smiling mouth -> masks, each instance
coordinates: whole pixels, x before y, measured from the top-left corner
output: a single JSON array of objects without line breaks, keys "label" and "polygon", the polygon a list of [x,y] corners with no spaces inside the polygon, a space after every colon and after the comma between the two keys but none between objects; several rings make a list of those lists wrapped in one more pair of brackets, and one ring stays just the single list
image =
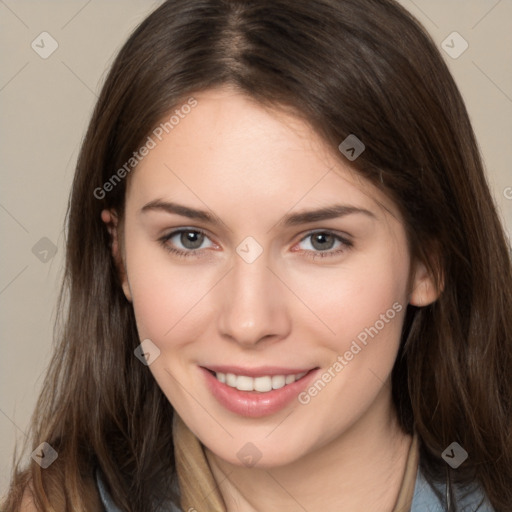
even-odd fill
[{"label": "smiling mouth", "polygon": [[299,393],[307,387],[319,372],[320,367],[308,368],[302,365],[294,367],[270,366],[259,366],[209,365],[199,367],[205,379],[205,383],[207,388],[220,405],[232,413],[247,418],[259,418],[277,413],[293,403]]},{"label": "smiling mouth", "polygon": [[282,388],[297,381],[303,377],[308,373],[307,371],[295,374],[252,377],[244,375],[238,375],[231,373],[216,372],[211,370],[207,370],[220,382],[240,391],[252,391],[260,393],[263,393]]}]

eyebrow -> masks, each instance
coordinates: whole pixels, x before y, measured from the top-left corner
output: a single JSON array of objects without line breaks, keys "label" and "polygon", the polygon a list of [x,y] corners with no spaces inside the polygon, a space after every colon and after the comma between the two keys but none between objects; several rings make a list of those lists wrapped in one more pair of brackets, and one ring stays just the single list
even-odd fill
[{"label": "eyebrow", "polygon": [[[317,209],[287,214],[273,226],[282,225],[289,227],[314,222],[342,217],[352,214],[363,214],[374,219],[376,218],[375,214],[366,209],[348,205],[336,204]],[[224,224],[219,217],[212,212],[197,209],[171,202],[159,200],[155,200],[148,203],[141,208],[141,213],[145,213],[151,211],[161,211],[172,214],[175,214],[193,219],[200,220],[213,225],[218,224]]]},{"label": "eyebrow", "polygon": [[159,200],[155,200],[148,203],[141,208],[141,213],[145,213],[151,211],[163,211],[172,214],[176,214],[193,219],[201,220],[213,224],[220,223],[220,218],[214,214],[207,211],[200,210],[175,203]]}]

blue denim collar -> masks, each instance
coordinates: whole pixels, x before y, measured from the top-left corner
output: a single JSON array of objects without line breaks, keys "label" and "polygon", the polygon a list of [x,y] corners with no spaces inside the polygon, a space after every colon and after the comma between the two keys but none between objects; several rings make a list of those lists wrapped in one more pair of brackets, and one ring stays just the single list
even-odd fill
[{"label": "blue denim collar", "polygon": [[[450,512],[446,506],[446,484],[436,484],[435,487],[440,494],[441,498],[437,494],[434,489],[425,478],[421,470],[418,470],[415,485],[413,499],[410,512]],[[461,489],[455,488],[455,500],[457,504],[457,512],[496,512],[491,505],[481,490],[476,485],[472,490],[464,492]],[[125,512],[117,507],[107,490],[99,469],[96,472],[96,480],[102,504],[106,512]],[[155,512],[185,512],[171,502],[163,507],[159,507]]]}]

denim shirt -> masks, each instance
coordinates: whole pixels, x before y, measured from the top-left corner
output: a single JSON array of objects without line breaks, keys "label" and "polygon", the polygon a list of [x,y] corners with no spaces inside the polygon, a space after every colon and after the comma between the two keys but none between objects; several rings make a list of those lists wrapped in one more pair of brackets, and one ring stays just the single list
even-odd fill
[{"label": "denim shirt", "polygon": [[[410,512],[450,512],[446,505],[446,501],[441,502],[431,485],[430,486],[419,468],[417,475],[412,503]],[[470,492],[463,492],[455,486],[455,501],[457,505],[457,512],[496,512],[488,500],[480,489],[476,487]],[[442,497],[446,497],[446,484],[440,485],[435,485]]]},{"label": "denim shirt", "polygon": [[[449,512],[444,503],[439,500],[438,496],[424,477],[420,470],[418,470],[415,485],[412,503],[410,512]],[[457,512],[496,512],[482,492],[476,488],[473,492],[464,494],[459,490],[455,488],[455,497],[458,508]],[[118,507],[114,503],[106,488],[99,471],[96,471],[96,479],[101,501],[104,507],[105,512],[125,512]],[[165,508],[159,508],[157,512],[188,512],[183,510],[170,502]],[[436,485],[443,498],[446,493],[446,485]]]}]

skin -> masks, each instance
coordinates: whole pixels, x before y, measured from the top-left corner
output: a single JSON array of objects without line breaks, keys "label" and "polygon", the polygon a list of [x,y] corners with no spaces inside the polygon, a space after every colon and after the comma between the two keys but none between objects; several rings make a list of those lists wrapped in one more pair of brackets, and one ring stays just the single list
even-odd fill
[{"label": "skin", "polygon": [[[270,511],[287,510],[329,511],[392,510],[398,494],[411,439],[399,429],[391,399],[390,375],[399,346],[400,334],[407,303],[424,307],[439,296],[424,266],[410,259],[403,223],[396,204],[350,169],[348,161],[334,148],[328,148],[308,124],[282,111],[266,109],[229,87],[195,94],[198,104],[140,163],[127,185],[125,216],[121,224],[114,210],[101,213],[113,237],[113,253],[119,267],[125,296],[133,303],[140,339],[151,339],[161,353],[148,368],[182,419],[205,446],[206,455],[229,511]],[[377,321],[395,302],[404,307],[306,406],[295,400],[280,412],[261,418],[245,418],[223,408],[206,387],[197,365],[230,364],[248,367],[267,365],[328,370],[339,355],[346,352],[357,335]],[[286,227],[278,222],[286,215],[333,204],[349,205],[369,212]],[[162,211],[140,209],[154,200],[170,201],[215,214],[222,222],[213,224]],[[183,227],[203,230],[207,235],[196,254],[176,235],[165,244],[194,254],[181,258],[169,252],[159,239]],[[253,263],[246,263],[235,250],[248,235],[254,238],[264,251]],[[249,441],[262,453],[255,467],[245,467],[236,453]],[[328,231],[351,242],[351,247],[334,238],[315,246],[311,231]],[[331,252],[332,256],[320,257],[320,252]]]}]

